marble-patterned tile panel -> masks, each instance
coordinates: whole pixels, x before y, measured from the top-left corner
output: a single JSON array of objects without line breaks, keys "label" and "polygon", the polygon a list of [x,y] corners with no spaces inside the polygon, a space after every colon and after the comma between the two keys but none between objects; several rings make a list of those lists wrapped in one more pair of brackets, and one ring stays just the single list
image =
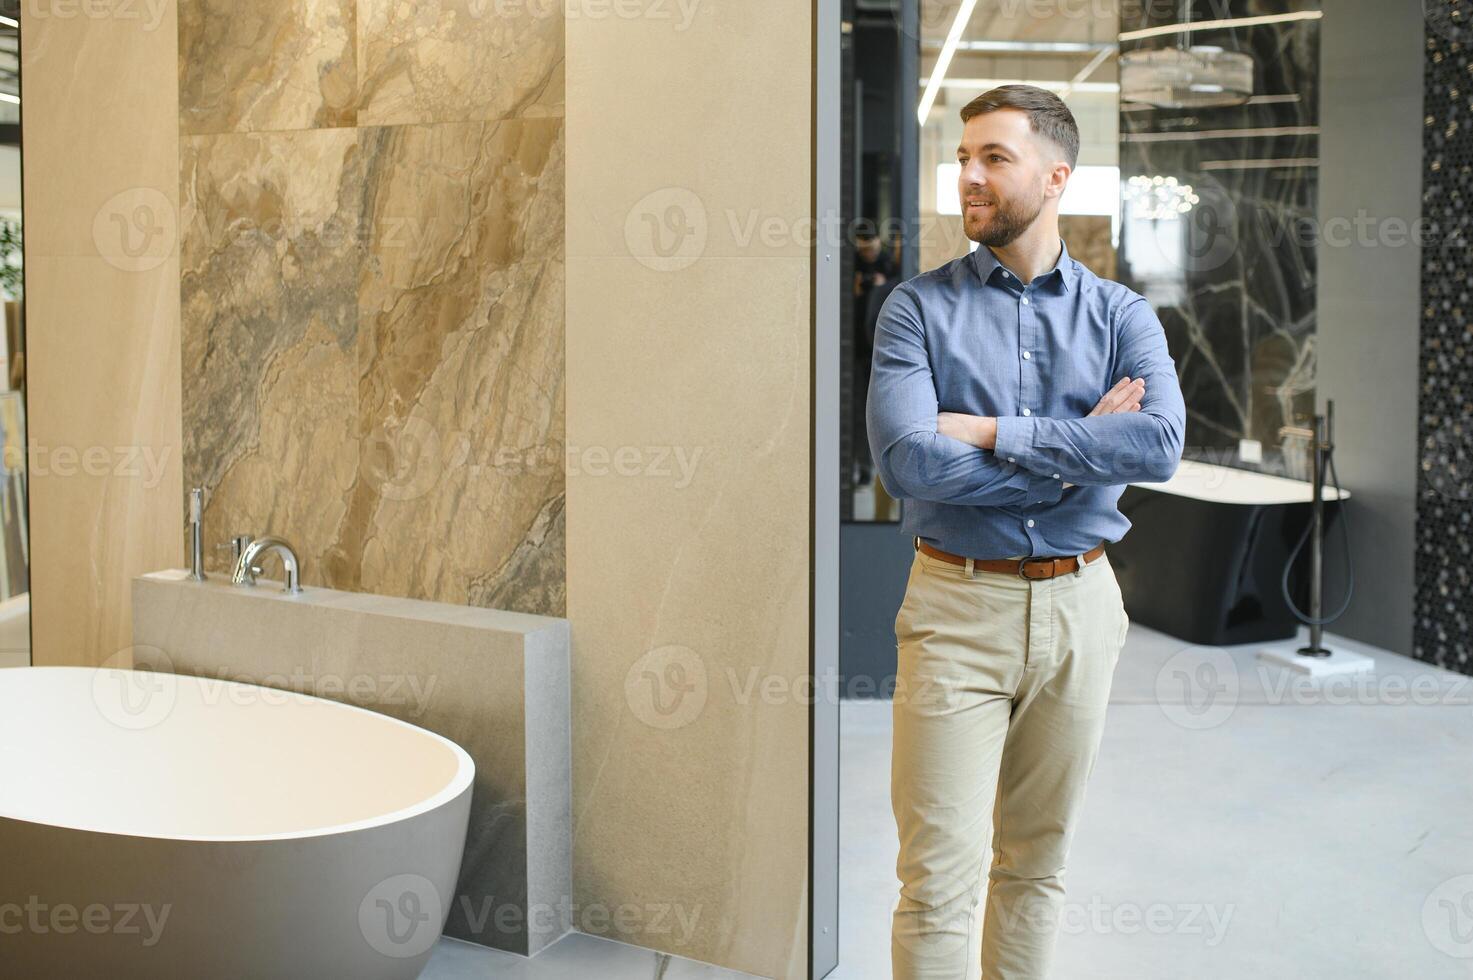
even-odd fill
[{"label": "marble-patterned tile panel", "polygon": [[564,100],[564,10],[558,0],[441,0],[435,3],[406,3],[401,0],[358,0],[359,123],[365,125],[443,122],[562,115]]},{"label": "marble-patterned tile panel", "polygon": [[[182,227],[181,326],[185,485],[207,487],[205,534],[212,544],[239,533],[287,535],[305,561],[304,582],[325,585],[320,554],[336,535],[358,464],[354,420],[356,401],[357,278],[362,264],[361,207],[363,188],[362,155],[353,129],[261,134],[229,134],[187,138],[183,146],[181,176]],[[218,569],[229,556],[211,553],[206,560]]]},{"label": "marble-patterned tile panel", "polygon": [[181,0],[179,11],[179,88],[181,133],[198,134],[354,126],[359,88],[356,49],[357,0]]},{"label": "marble-patterned tile panel", "polygon": [[365,129],[367,252],[359,292],[359,436],[364,446],[361,472],[350,499],[350,512],[331,558],[345,587],[557,615],[563,610],[563,185],[562,121],[547,119]]}]

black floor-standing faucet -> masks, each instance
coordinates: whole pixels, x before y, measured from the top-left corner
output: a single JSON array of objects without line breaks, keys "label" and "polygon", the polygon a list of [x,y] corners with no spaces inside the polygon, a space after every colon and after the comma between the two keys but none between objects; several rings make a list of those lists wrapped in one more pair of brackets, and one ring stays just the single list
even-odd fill
[{"label": "black floor-standing faucet", "polygon": [[1323,591],[1323,550],[1325,461],[1334,448],[1331,441],[1333,418],[1333,401],[1327,400],[1325,416],[1315,414],[1311,480],[1313,486],[1311,540],[1310,603],[1309,616],[1310,638],[1308,646],[1299,648],[1297,652],[1302,656],[1327,657],[1332,652],[1322,644],[1323,626],[1321,619]]},{"label": "black floor-standing faucet", "polygon": [[[1333,459],[1333,400],[1326,400],[1326,414],[1315,414],[1311,450],[1312,519],[1304,534],[1291,552],[1284,569],[1281,583],[1284,599],[1295,616],[1310,627],[1309,643],[1295,651],[1300,657],[1329,658],[1335,651],[1323,644],[1323,626],[1341,617],[1348,607],[1353,591],[1353,569],[1351,565],[1350,545],[1345,515],[1341,514],[1341,529],[1345,536],[1347,572],[1347,586],[1345,599],[1340,608],[1329,616],[1322,616],[1323,594],[1323,536],[1325,520],[1324,488],[1327,473],[1334,474],[1337,505],[1341,494]],[[1307,614],[1296,608],[1288,588],[1289,574],[1306,537],[1310,538],[1311,552],[1309,610]]]}]

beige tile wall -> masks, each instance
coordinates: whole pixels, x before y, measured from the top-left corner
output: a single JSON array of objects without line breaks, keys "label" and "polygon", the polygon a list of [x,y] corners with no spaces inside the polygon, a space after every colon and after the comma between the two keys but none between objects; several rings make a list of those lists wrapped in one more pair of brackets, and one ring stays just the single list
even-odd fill
[{"label": "beige tile wall", "polygon": [[[810,265],[811,27],[809,5],[775,0],[695,4],[693,18],[683,23],[676,4],[661,5],[668,15],[568,20],[567,432],[570,448],[626,460],[623,468],[588,467],[568,480],[568,609],[574,645],[574,739],[575,887],[579,906],[643,909],[617,938],[764,976],[800,977],[806,959],[808,710],[800,685],[809,657]],[[685,477],[654,459],[660,449],[695,462]],[[687,935],[654,919],[656,907],[695,923]]]},{"label": "beige tile wall", "polygon": [[126,664],[130,642],[129,581],[137,573],[182,562],[177,214],[178,134],[176,27],[173,5],[103,5],[91,8],[39,3],[22,5],[24,180],[34,662],[38,664],[96,664],[118,657]]}]

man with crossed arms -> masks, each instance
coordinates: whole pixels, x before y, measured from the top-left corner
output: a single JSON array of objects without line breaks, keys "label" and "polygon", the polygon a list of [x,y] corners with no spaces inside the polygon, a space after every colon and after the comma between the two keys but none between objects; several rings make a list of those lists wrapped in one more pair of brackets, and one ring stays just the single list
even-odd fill
[{"label": "man with crossed arms", "polygon": [[[1063,868],[1101,739],[1112,674],[1130,622],[1103,543],[1120,540],[1131,525],[1115,506],[1127,482],[1165,482],[1182,459],[1184,402],[1161,323],[1144,298],[1120,284],[1099,279],[1070,256],[1058,233],[1058,203],[1078,156],[1079,134],[1073,115],[1055,94],[1028,85],[1005,85],[983,94],[963,108],[959,188],[965,231],[976,251],[898,285],[878,316],[867,410],[868,437],[878,473],[890,494],[903,501],[903,526],[918,545],[896,626],[898,665],[893,710],[892,803],[899,836],[900,897],[892,919],[892,966],[895,979],[975,977],[979,959],[983,980],[1040,980],[1047,977],[1064,902]],[[979,956],[972,926],[985,869],[989,883]],[[989,841],[994,851],[990,869],[982,867]]]}]

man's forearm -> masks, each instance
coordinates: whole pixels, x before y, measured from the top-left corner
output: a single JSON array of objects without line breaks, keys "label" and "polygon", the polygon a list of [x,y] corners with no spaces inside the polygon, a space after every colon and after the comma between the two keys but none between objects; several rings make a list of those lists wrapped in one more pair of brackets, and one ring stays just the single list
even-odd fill
[{"label": "man's forearm", "polygon": [[[942,413],[938,418],[938,429],[962,441],[981,449],[995,451],[998,426],[998,417],[969,415],[962,413]],[[1060,476],[1057,472],[1046,473],[1036,469],[1030,471],[1056,479]],[[1061,483],[1061,489],[1075,485],[1067,481]],[[1019,463],[1024,470],[1030,468]],[[1010,457],[1007,462],[1017,462]]]},{"label": "man's forearm", "polygon": [[1144,410],[1068,419],[1040,417],[1005,417],[998,419],[993,435],[994,451],[1026,469],[1041,474],[1063,473],[1063,478],[1082,485],[1118,485],[1135,482],[1161,482],[1171,477],[1181,457],[1182,436],[1180,423],[1164,415]]},{"label": "man's forearm", "polygon": [[911,432],[887,447],[877,447],[876,468],[887,490],[898,499],[920,499],[947,504],[1017,507],[1056,502],[1061,488],[1057,481],[1021,467],[1004,465],[991,454],[979,452],[966,443],[937,432]]},{"label": "man's forearm", "polygon": [[997,421],[995,417],[978,416],[961,413],[942,412],[937,415],[937,431],[980,449],[991,450],[995,447]]}]

